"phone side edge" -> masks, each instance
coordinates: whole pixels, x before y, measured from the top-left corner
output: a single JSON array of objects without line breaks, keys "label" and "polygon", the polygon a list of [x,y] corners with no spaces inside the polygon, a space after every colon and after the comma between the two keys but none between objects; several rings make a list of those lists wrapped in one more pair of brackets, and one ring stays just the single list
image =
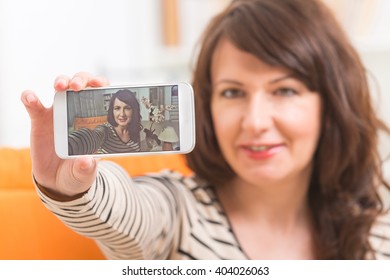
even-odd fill
[{"label": "phone side edge", "polygon": [[195,145],[195,118],[194,95],[193,89],[190,84],[182,82],[178,84],[179,86],[179,111],[180,133],[180,153],[189,153],[194,149]]},{"label": "phone side edge", "polygon": [[56,92],[54,97],[53,108],[53,122],[54,144],[54,148],[57,156],[64,159],[69,157],[68,152],[68,140],[67,121],[67,117],[66,90],[61,92]]}]

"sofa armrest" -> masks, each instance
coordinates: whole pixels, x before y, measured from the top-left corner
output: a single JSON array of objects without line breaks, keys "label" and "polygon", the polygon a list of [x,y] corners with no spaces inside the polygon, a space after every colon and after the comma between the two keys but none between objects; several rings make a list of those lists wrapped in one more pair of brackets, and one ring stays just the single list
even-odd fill
[{"label": "sofa armrest", "polygon": [[0,232],[0,259],[20,260],[22,259],[33,260],[46,260],[55,259],[59,260],[76,259],[104,259],[103,255],[94,241],[77,234],[67,227],[44,206],[36,194],[35,190],[16,190],[14,191],[0,191],[0,222],[2,229]]}]

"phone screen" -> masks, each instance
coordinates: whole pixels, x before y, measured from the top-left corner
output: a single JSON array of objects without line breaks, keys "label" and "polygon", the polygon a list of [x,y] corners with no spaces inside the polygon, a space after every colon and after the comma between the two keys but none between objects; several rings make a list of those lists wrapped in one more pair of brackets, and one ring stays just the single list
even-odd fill
[{"label": "phone screen", "polygon": [[88,89],[77,92],[71,91],[66,91],[68,150],[68,155],[115,154],[149,152],[180,151],[181,139],[180,135],[179,88],[177,84],[159,86]]}]

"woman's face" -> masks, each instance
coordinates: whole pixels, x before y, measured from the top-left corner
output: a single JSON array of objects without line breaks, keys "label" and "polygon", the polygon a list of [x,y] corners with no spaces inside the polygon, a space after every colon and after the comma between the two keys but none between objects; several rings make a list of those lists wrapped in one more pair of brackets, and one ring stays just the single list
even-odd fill
[{"label": "woman's face", "polygon": [[126,126],[130,124],[132,118],[132,114],[133,110],[132,109],[129,105],[124,102],[120,101],[117,97],[114,101],[113,112],[114,118],[116,123],[120,126]]},{"label": "woman's face", "polygon": [[307,183],[311,175],[312,159],[316,149],[321,128],[321,102],[320,95],[315,92],[310,92],[304,84],[292,76],[288,71],[265,64],[254,56],[238,49],[227,40],[221,40],[213,56],[211,73],[212,77],[212,90],[211,108],[213,123],[218,143],[225,158],[240,179],[253,184],[267,184],[289,182],[293,180],[302,180]]}]

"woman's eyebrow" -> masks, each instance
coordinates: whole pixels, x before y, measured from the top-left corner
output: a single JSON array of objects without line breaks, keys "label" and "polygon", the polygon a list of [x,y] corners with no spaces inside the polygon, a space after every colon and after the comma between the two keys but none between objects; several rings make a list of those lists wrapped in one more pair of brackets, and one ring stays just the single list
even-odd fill
[{"label": "woman's eyebrow", "polygon": [[222,79],[217,81],[216,81],[214,85],[216,85],[222,83],[226,83],[240,85],[244,85],[240,82],[235,80],[227,79]]},{"label": "woman's eyebrow", "polygon": [[[222,79],[217,81],[216,81],[214,85],[216,85],[222,83],[226,83],[239,85],[243,85],[244,84],[236,80],[230,79]],[[274,79],[269,82],[271,84],[279,82],[286,79],[294,78],[293,75],[289,74],[282,76]]]},{"label": "woman's eyebrow", "polygon": [[286,79],[294,78],[293,75],[289,74],[286,75],[272,80],[268,83],[273,84],[279,82]]}]

